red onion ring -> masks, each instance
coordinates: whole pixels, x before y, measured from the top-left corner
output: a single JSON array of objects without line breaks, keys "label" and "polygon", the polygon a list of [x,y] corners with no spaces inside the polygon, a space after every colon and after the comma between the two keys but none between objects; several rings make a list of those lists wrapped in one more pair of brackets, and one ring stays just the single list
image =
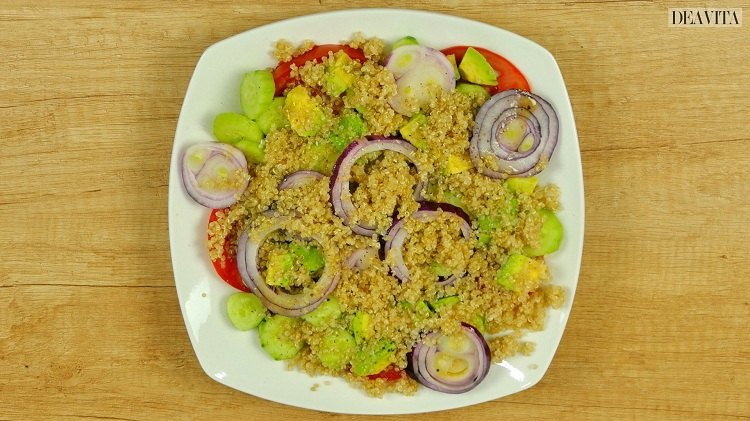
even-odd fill
[{"label": "red onion ring", "polygon": [[340,277],[339,273],[332,274],[332,270],[326,266],[314,287],[305,289],[297,294],[291,294],[281,291],[274,290],[271,286],[267,285],[259,269],[257,261],[259,250],[265,240],[271,233],[284,228],[286,220],[280,219],[251,233],[245,231],[239,236],[237,254],[238,270],[246,286],[259,298],[266,308],[275,313],[290,317],[299,317],[312,311],[319,306],[336,287]]},{"label": "red onion ring", "polygon": [[430,101],[429,84],[435,84],[447,92],[453,91],[456,85],[455,73],[452,64],[442,52],[422,45],[408,45],[394,49],[386,62],[386,68],[393,74],[396,81],[397,93],[389,101],[390,105],[396,112],[409,116],[415,111],[414,106],[420,107]]},{"label": "red onion ring", "polygon": [[346,267],[356,270],[363,270],[368,268],[369,266],[368,260],[377,254],[377,249],[373,248],[365,248],[363,249],[357,249],[351,253],[345,262]]},{"label": "red onion ring", "polygon": [[[438,332],[434,332],[428,335],[414,347],[407,359],[407,369],[412,376],[424,386],[440,392],[455,394],[467,392],[482,382],[489,372],[491,356],[489,346],[480,332],[470,324],[462,323],[463,347],[457,350],[455,338],[449,338]],[[440,373],[441,359],[460,359],[467,365],[461,373],[453,374]],[[437,345],[427,345],[427,343],[434,343]]]},{"label": "red onion ring", "polygon": [[[408,235],[407,231],[403,229],[405,222],[404,218],[395,221],[386,233],[387,240],[384,247],[384,255],[387,256],[391,253],[393,254],[393,261],[391,264],[391,271],[398,279],[405,283],[409,278],[409,271],[405,264],[403,257],[403,245]],[[439,211],[451,213],[461,218],[461,232],[464,238],[469,239],[471,235],[470,217],[462,209],[453,205],[447,203],[427,202],[420,203],[419,209],[411,215],[412,218],[420,221],[427,222],[434,220],[437,216]],[[441,285],[448,285],[455,281],[457,277],[452,275],[439,283]]]},{"label": "red onion ring", "polygon": [[[506,178],[512,176],[530,176],[536,174],[544,169],[542,162],[551,158],[559,138],[559,122],[556,112],[549,102],[535,94],[517,89],[510,89],[496,94],[483,104],[476,116],[476,121],[469,149],[472,161],[479,172],[493,178]],[[501,137],[512,122],[518,120],[522,120],[525,128],[521,140],[531,136],[533,143],[527,150],[519,150],[519,147],[526,147],[525,140],[514,146],[501,141]],[[489,159],[496,168],[487,168],[484,159]]]},{"label": "red onion ring", "polygon": [[343,219],[344,224],[350,227],[354,233],[366,236],[374,236],[376,227],[363,223],[353,223],[352,218],[355,208],[352,202],[349,191],[349,183],[351,170],[358,159],[369,153],[388,150],[400,153],[414,162],[414,156],[417,150],[413,145],[403,139],[393,138],[374,137],[356,140],[349,144],[340,155],[334,165],[332,175],[330,179],[330,201],[336,215]]},{"label": "red onion ring", "polygon": [[213,142],[207,142],[193,145],[186,149],[181,158],[181,172],[183,184],[188,194],[198,203],[206,207],[214,209],[220,209],[228,207],[237,202],[238,198],[247,187],[249,180],[246,158],[240,150],[228,144]]},{"label": "red onion ring", "polygon": [[303,186],[311,183],[316,180],[321,179],[325,177],[323,174],[316,171],[308,170],[301,170],[289,174],[280,182],[278,186],[278,190],[282,190],[290,188],[295,188]]}]

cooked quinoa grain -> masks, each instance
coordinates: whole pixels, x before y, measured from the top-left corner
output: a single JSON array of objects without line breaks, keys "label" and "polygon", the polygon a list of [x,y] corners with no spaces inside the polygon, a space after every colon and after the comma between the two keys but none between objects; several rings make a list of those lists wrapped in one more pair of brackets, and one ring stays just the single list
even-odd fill
[{"label": "cooked quinoa grain", "polygon": [[[328,337],[341,331],[351,331],[356,316],[368,319],[366,335],[356,338],[359,347],[385,337],[396,347],[386,364],[397,372],[406,370],[408,352],[430,332],[440,331],[448,336],[460,332],[462,322],[481,327],[488,341],[494,363],[517,354],[533,354],[535,344],[522,341],[524,331],[543,329],[547,309],[562,306],[566,292],[554,283],[543,257],[534,257],[535,274],[518,280],[512,291],[495,280],[498,272],[511,254],[539,245],[542,219],[539,209],[559,210],[559,187],[540,184],[529,195],[513,191],[505,182],[480,175],[471,165],[468,148],[475,115],[482,101],[480,96],[436,90],[420,111],[427,119],[414,131],[414,137],[422,140],[412,161],[393,151],[372,153],[357,161],[350,173],[350,190],[342,193],[353,203],[352,221],[374,226],[377,236],[369,237],[355,234],[331,209],[330,178],[341,146],[332,145],[330,140],[341,133],[342,116],[347,115],[362,119],[356,136],[397,136],[410,119],[394,111],[389,102],[397,92],[394,76],[381,64],[385,49],[384,41],[357,33],[347,44],[363,51],[368,60],[362,63],[330,54],[319,62],[291,68],[292,86],[304,86],[310,94],[310,106],[321,110],[316,133],[303,137],[285,125],[266,134],[264,163],[250,166],[250,186],[235,205],[216,213],[217,219],[209,224],[207,245],[210,258],[223,264],[226,255],[235,255],[238,235],[280,223],[282,228],[267,237],[259,249],[257,266],[269,285],[289,293],[315,289],[322,272],[336,273],[338,284],[328,297],[340,306],[340,315],[318,323],[302,323],[288,338],[306,344],[288,364],[309,373],[338,375],[375,397],[388,393],[414,394],[419,384],[406,374],[394,381],[354,375],[345,359],[342,364],[324,363],[320,356],[339,352]],[[402,248],[403,260],[410,278],[403,282],[392,275],[393,254],[377,256],[394,219],[403,219],[407,235]],[[462,234],[460,216],[440,210],[434,219],[424,220],[412,217],[421,205],[414,199],[417,185],[426,186],[421,193],[425,200],[455,204],[471,216],[471,235],[466,239]],[[325,176],[299,187],[279,190],[279,183],[288,175],[299,170],[316,170]],[[314,47],[310,40],[298,46],[283,40],[275,44],[274,57],[284,62]],[[344,93],[332,96],[326,69],[338,64],[351,79]],[[350,268],[345,262],[357,250],[372,250],[362,258],[363,268]],[[288,255],[290,243],[304,252],[307,259],[292,260]],[[481,220],[491,219],[494,229],[485,232]],[[456,280],[445,287],[437,283],[452,275]]]}]

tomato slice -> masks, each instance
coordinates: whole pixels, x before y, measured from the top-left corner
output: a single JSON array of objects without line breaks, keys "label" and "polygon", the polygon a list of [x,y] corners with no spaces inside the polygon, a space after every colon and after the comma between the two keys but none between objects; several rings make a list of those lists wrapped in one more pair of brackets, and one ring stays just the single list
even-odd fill
[{"label": "tomato slice", "polygon": [[371,380],[380,379],[384,379],[388,381],[395,381],[400,379],[404,376],[404,371],[399,369],[394,365],[390,365],[382,371],[378,373],[366,376]]},{"label": "tomato slice", "polygon": [[[213,267],[221,279],[228,284],[236,289],[246,292],[252,292],[244,283],[238,270],[236,256],[229,253],[229,245],[228,241],[225,241],[224,246],[223,261],[224,265],[222,267],[222,259],[212,260]],[[209,223],[218,220],[217,212],[223,209],[213,209],[209,218]]]},{"label": "tomato slice", "polygon": [[303,66],[307,61],[321,62],[323,57],[327,56],[329,52],[343,51],[351,58],[360,62],[363,62],[367,59],[362,51],[346,45],[332,44],[321,45],[315,46],[310,50],[288,61],[279,63],[273,72],[276,90],[275,95],[280,96],[283,91],[293,79],[291,77],[291,65],[293,64],[299,67]]},{"label": "tomato slice", "polygon": [[[522,73],[509,61],[503,57],[489,50],[479,47],[472,47],[485,57],[490,65],[498,72],[497,85],[489,89],[490,93],[494,94],[501,91],[515,88],[527,91],[531,90],[528,82]],[[459,64],[469,46],[453,46],[440,51],[447,56],[451,54],[455,55],[456,61]]]}]

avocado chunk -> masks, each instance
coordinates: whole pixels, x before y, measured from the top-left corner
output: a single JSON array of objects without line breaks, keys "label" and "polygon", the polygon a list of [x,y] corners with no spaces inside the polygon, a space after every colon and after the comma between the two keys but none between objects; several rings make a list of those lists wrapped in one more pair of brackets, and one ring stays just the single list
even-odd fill
[{"label": "avocado chunk", "polygon": [[228,299],[226,308],[228,317],[233,326],[239,330],[249,330],[257,327],[268,314],[267,310],[258,297],[250,293],[240,292],[231,295]]},{"label": "avocado chunk", "polygon": [[518,211],[518,199],[512,195],[508,200],[504,209],[493,215],[481,215],[477,217],[478,237],[480,244],[486,245],[491,242],[493,231],[505,227],[510,226],[516,223]]},{"label": "avocado chunk", "polygon": [[241,83],[240,94],[241,105],[244,113],[251,119],[255,120],[269,107],[274,97],[275,91],[275,84],[273,74],[267,70],[256,70],[245,74]]},{"label": "avocado chunk", "polygon": [[287,118],[293,131],[299,135],[305,137],[313,136],[319,132],[327,122],[326,114],[313,98],[306,87],[302,86],[297,86],[288,92],[286,98],[283,108]]},{"label": "avocado chunk", "polygon": [[338,328],[327,334],[324,338],[316,354],[322,365],[333,370],[343,370],[351,360],[356,349],[356,344],[354,338],[349,332],[344,329]]},{"label": "avocado chunk", "polygon": [[281,252],[276,252],[269,255],[266,271],[265,282],[270,286],[276,286],[284,288],[288,288],[292,281],[290,272],[294,265],[295,261],[295,257],[291,253]]},{"label": "avocado chunk", "polygon": [[527,247],[524,249],[524,253],[529,256],[540,256],[549,254],[558,250],[563,238],[563,228],[562,224],[555,214],[550,209],[540,209],[539,212],[541,215],[543,220],[540,234],[539,245],[536,247]]},{"label": "avocado chunk", "polygon": [[511,254],[497,272],[495,278],[495,283],[506,289],[516,292],[532,289],[539,285],[544,269],[541,263],[529,257],[519,254]]},{"label": "avocado chunk", "polygon": [[294,339],[294,334],[302,320],[279,315],[274,315],[264,319],[259,325],[258,330],[260,345],[270,356],[276,360],[286,360],[292,358],[301,350],[304,345],[303,341]]},{"label": "avocado chunk", "polygon": [[451,64],[454,71],[454,75],[455,79],[460,79],[460,73],[458,69],[456,58],[454,54],[449,54],[451,55],[446,55],[446,57]]},{"label": "avocado chunk", "polygon": [[353,61],[346,53],[340,51],[335,53],[333,59],[328,62],[325,69],[323,79],[323,90],[332,97],[337,97],[347,90],[354,80],[354,76],[347,69]]},{"label": "avocado chunk", "polygon": [[325,265],[325,258],[319,247],[312,245],[307,245],[296,242],[292,242],[290,245],[290,251],[308,272],[312,273],[316,273],[323,269]]},{"label": "avocado chunk", "polygon": [[492,67],[484,56],[472,47],[469,47],[459,65],[459,72],[464,80],[476,84],[493,86],[497,84],[497,80],[498,74]]},{"label": "avocado chunk", "polygon": [[446,296],[448,297],[443,297],[435,301],[432,305],[434,311],[439,313],[440,311],[452,306],[460,302],[459,296]]},{"label": "avocado chunk", "polygon": [[303,159],[304,159],[310,169],[325,174],[331,174],[334,165],[337,159],[340,154],[332,144],[328,142],[317,142],[309,145]]},{"label": "avocado chunk", "polygon": [[523,194],[532,194],[538,182],[538,178],[532,176],[530,177],[514,177],[506,179],[505,182],[508,189],[516,193]]},{"label": "avocado chunk", "polygon": [[462,155],[451,154],[448,158],[446,165],[445,170],[448,175],[452,175],[460,173],[469,169],[473,168],[474,166],[468,154]]},{"label": "avocado chunk", "polygon": [[374,333],[374,328],[372,324],[372,319],[370,315],[364,312],[358,311],[355,314],[351,322],[350,327],[354,335],[355,340],[357,344],[360,344],[371,338]]},{"label": "avocado chunk", "polygon": [[329,137],[329,141],[337,152],[341,152],[354,140],[362,137],[366,130],[366,125],[364,120],[360,114],[352,110],[345,110],[338,119]]},{"label": "avocado chunk", "polygon": [[316,327],[326,326],[327,325],[339,318],[342,313],[341,307],[338,301],[335,297],[328,297],[324,302],[319,305],[316,309],[302,316],[302,319]]},{"label": "avocado chunk", "polygon": [[288,127],[289,123],[283,111],[285,101],[285,97],[274,98],[269,107],[257,118],[257,123],[261,131],[266,135],[270,132],[281,128]]},{"label": "avocado chunk", "polygon": [[394,50],[400,47],[408,45],[417,45],[419,44],[416,38],[412,36],[405,36],[396,41],[393,45],[392,48]]},{"label": "avocado chunk", "polygon": [[427,123],[427,118],[423,113],[415,113],[404,126],[399,129],[400,133],[403,138],[419,149],[423,150],[427,148],[427,143],[418,132],[419,127]]},{"label": "avocado chunk", "polygon": [[479,85],[470,83],[461,82],[457,84],[455,90],[466,95],[470,97],[475,97],[482,103],[486,102],[490,97],[490,95],[485,88]]},{"label": "avocado chunk", "polygon": [[374,342],[368,342],[354,353],[351,363],[351,371],[356,375],[361,376],[365,376],[378,373],[385,369],[391,363],[396,351],[396,344],[392,341],[386,338],[382,338]]}]

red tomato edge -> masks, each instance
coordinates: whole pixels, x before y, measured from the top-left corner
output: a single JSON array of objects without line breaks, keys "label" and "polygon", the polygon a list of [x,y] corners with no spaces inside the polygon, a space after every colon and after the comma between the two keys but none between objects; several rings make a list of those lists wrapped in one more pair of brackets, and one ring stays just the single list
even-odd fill
[{"label": "red tomato edge", "polygon": [[[227,284],[238,290],[246,292],[252,292],[244,283],[239,272],[237,265],[236,257],[229,254],[228,251],[228,245],[225,241],[224,248],[223,261],[224,265],[222,267],[222,259],[211,260],[212,264],[217,275]],[[218,219],[217,213],[225,209],[213,209],[209,217],[208,224]],[[207,236],[210,240],[210,235]]]},{"label": "red tomato edge", "polygon": [[279,96],[292,80],[290,76],[291,70],[291,65],[301,66],[308,61],[321,62],[323,57],[327,56],[329,52],[336,52],[342,50],[352,59],[363,62],[367,59],[361,50],[346,45],[336,44],[325,44],[315,46],[306,52],[288,61],[280,62],[273,71],[273,75],[276,89],[275,95]]},{"label": "red tomato edge", "polygon": [[380,372],[375,374],[369,375],[367,377],[369,380],[384,379],[387,381],[396,381],[400,379],[404,376],[404,370],[399,370],[395,365],[391,365],[387,367],[387,368]]}]

